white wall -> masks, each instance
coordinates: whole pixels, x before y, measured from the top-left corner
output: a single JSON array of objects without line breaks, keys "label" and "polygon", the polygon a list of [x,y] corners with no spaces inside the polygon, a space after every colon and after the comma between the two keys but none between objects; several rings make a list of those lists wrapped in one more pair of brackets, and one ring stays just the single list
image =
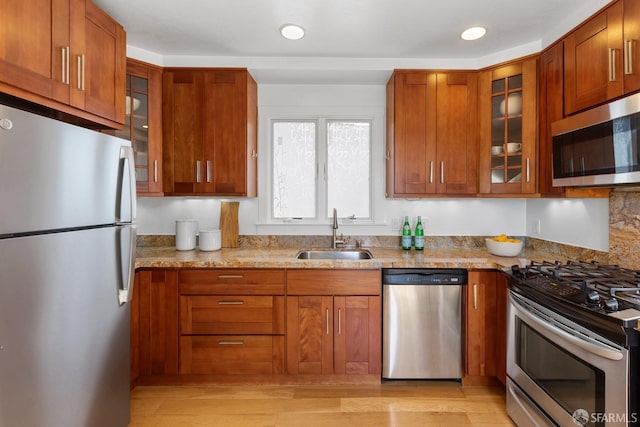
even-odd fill
[{"label": "white wall", "polygon": [[[492,199],[428,199],[412,200],[384,198],[384,141],[382,136],[373,141],[375,155],[373,169],[377,184],[375,202],[381,216],[377,225],[355,225],[341,224],[339,232],[349,235],[398,235],[400,218],[408,214],[413,222],[418,214],[425,219],[426,234],[442,236],[459,235],[493,235],[503,233],[519,236],[530,236],[567,244],[608,251],[608,200],[598,200]],[[385,109],[385,87],[381,85],[259,85],[259,150],[263,140],[268,137],[265,111],[280,107],[296,106],[302,108],[321,106],[325,108],[344,108],[356,106],[365,109]],[[219,222],[220,201],[226,199],[204,198],[139,198],[139,234],[175,234],[175,218],[190,217],[197,219],[201,227],[216,227]],[[330,235],[332,230],[329,223],[317,225],[283,224],[266,224],[260,217],[260,198],[240,199],[240,234],[315,235]],[[269,155],[259,155],[259,188],[266,185],[265,166]],[[540,234],[531,224],[539,219],[541,223]]]}]

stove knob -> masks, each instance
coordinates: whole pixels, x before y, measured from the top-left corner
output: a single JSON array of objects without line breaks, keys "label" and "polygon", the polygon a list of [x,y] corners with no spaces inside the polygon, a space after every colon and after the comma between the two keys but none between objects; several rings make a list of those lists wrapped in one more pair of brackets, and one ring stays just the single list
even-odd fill
[{"label": "stove knob", "polygon": [[619,307],[617,299],[613,298],[606,300],[605,303],[604,307],[605,311],[609,313],[618,311]]},{"label": "stove knob", "polygon": [[586,301],[587,305],[591,308],[599,308],[600,306],[600,296],[598,292],[596,291],[592,291],[588,293]]}]

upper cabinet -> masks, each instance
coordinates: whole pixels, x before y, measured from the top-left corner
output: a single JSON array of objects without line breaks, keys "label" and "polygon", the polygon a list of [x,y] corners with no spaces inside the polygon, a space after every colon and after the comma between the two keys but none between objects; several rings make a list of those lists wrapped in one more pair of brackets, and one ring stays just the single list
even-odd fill
[{"label": "upper cabinet", "polygon": [[198,195],[254,197],[257,193],[257,84],[246,69],[166,69],[163,76],[163,188],[166,195]]},{"label": "upper cabinet", "polygon": [[640,89],[640,61],[638,53],[638,40],[640,36],[640,3],[636,0],[619,0],[581,25],[564,39],[565,114],[568,115],[591,107]]},{"label": "upper cabinet", "polygon": [[396,70],[387,84],[386,197],[420,197],[438,195],[474,195],[477,191],[477,74],[473,72],[435,72],[420,70]]},{"label": "upper cabinet", "polygon": [[537,58],[531,58],[480,73],[480,115],[479,194],[528,194],[536,192],[537,124]]},{"label": "upper cabinet", "polygon": [[126,59],[126,36],[123,28],[89,0],[35,0],[26,2],[21,0],[0,0],[0,92],[53,109],[101,127],[119,128],[124,121],[124,86]]},{"label": "upper cabinet", "polygon": [[131,59],[127,59],[125,111],[125,126],[114,135],[131,141],[135,156],[137,195],[148,196],[162,195],[162,130],[161,126],[162,118],[162,72],[160,68],[155,66]]}]

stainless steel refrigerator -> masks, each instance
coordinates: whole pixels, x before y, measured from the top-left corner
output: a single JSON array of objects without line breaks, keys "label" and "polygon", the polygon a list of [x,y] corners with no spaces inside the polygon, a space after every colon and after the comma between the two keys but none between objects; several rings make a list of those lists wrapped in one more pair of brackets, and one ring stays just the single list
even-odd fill
[{"label": "stainless steel refrigerator", "polygon": [[74,427],[125,426],[129,423],[130,407],[129,378],[130,308],[135,256],[135,179],[133,153],[129,142],[107,135],[0,105],[0,427]]}]

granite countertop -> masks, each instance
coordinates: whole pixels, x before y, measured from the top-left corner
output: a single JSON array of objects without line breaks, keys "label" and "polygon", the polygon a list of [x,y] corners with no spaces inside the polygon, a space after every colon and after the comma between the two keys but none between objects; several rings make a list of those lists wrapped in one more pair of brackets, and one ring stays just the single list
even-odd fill
[{"label": "granite countertop", "polygon": [[136,268],[356,268],[360,269],[375,268],[452,268],[483,269],[504,269],[516,264],[523,266],[533,260],[549,259],[547,254],[529,249],[524,250],[516,257],[501,257],[492,255],[484,248],[471,247],[426,249],[422,252],[413,250],[405,251],[400,249],[372,247],[366,248],[372,253],[374,258],[369,260],[299,260],[294,258],[300,248],[241,247],[235,248],[224,248],[218,251],[206,252],[198,250],[186,251],[176,251],[174,246],[148,247],[137,247]]}]

